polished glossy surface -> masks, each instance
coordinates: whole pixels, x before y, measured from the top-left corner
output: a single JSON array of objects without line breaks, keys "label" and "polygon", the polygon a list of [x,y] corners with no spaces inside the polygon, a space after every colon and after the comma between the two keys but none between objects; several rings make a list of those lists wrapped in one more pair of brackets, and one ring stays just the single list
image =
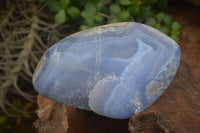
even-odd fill
[{"label": "polished glossy surface", "polygon": [[112,118],[128,118],[137,113],[142,111],[155,102],[168,86],[174,77],[179,65],[181,52],[179,47],[172,39],[160,32],[148,26],[137,23],[126,23],[124,22],[102,26],[82,31],[65,38],[54,45],[46,51],[36,69],[33,79],[33,83],[36,90],[42,95],[50,99],[85,110],[91,110],[101,115]]}]

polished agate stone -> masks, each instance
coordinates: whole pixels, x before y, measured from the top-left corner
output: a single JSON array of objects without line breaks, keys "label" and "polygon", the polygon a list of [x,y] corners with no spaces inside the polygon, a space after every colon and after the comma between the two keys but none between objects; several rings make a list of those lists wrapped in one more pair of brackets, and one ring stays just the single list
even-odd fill
[{"label": "polished agate stone", "polygon": [[176,73],[179,65],[181,52],[179,46],[170,38],[157,30],[153,28],[139,23],[126,22],[101,26],[78,32],[67,37],[55,44],[46,51],[42,57],[35,71],[33,78],[33,83],[36,90],[43,96],[56,101],[82,109],[91,110],[101,115],[112,118],[117,118],[119,119],[128,118],[135,114],[144,110],[154,103],[161,95],[169,85]]}]

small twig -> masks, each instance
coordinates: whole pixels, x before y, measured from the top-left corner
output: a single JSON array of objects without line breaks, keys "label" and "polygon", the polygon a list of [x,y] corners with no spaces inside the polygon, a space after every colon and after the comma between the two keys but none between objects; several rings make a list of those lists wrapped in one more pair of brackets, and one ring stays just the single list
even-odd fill
[{"label": "small twig", "polygon": [[25,80],[29,82],[32,82],[30,78],[30,76],[29,78],[26,74],[20,73],[20,76]]},{"label": "small twig", "polygon": [[35,37],[35,38],[43,48],[47,49],[48,48],[36,34]]},{"label": "small twig", "polygon": [[0,62],[0,65],[17,65],[18,63],[13,61],[10,61],[6,62]]},{"label": "small twig", "polygon": [[24,70],[27,75],[31,77],[33,76],[33,74],[30,70],[30,69],[29,65],[28,60],[26,60],[23,62],[24,66],[22,70]]},{"label": "small twig", "polygon": [[19,5],[19,2],[17,5],[20,12],[27,20],[31,21],[31,18],[24,12],[25,11],[21,9],[22,5]]},{"label": "small twig", "polygon": [[34,62],[36,63],[40,60],[36,57],[35,53],[34,55],[32,51],[30,55]]},{"label": "small twig", "polygon": [[112,19],[112,17],[106,14],[99,12],[96,13],[102,16],[107,18]]},{"label": "small twig", "polygon": [[1,20],[0,25],[0,30],[1,28],[2,27],[8,24],[9,20],[12,15],[15,8],[14,6],[11,6],[9,9],[8,13],[6,14],[4,19]]},{"label": "small twig", "polygon": [[14,26],[18,25],[27,24],[27,21],[25,20],[17,20],[19,21],[9,22],[8,25],[10,26]]},{"label": "small twig", "polygon": [[34,96],[24,92],[18,87],[17,82],[17,77],[15,77],[14,79],[13,77],[12,83],[18,93],[22,96],[31,101],[35,101],[33,99],[36,97]]},{"label": "small twig", "polygon": [[19,30],[14,33],[17,35],[24,34],[28,34],[30,32],[27,30]]},{"label": "small twig", "polygon": [[[0,66],[0,70],[2,70],[8,72],[11,70],[7,67],[4,67]],[[1,80],[1,79],[0,78],[0,80]]]},{"label": "small twig", "polygon": [[7,37],[6,38],[4,41],[5,42],[0,42],[0,46],[5,47],[11,47],[6,44],[12,44],[12,47],[14,47],[19,44],[21,45],[27,38],[23,38],[13,41],[14,36],[12,35],[11,35]]},{"label": "small twig", "polygon": [[56,29],[58,26],[58,24],[54,24],[49,26],[43,27],[39,27],[38,30],[46,32],[50,32],[52,29]]},{"label": "small twig", "polygon": [[16,54],[6,55],[2,54],[1,56],[0,54],[0,58],[16,58],[20,55],[18,54]]},{"label": "small twig", "polygon": [[[53,26],[53,25],[44,21],[40,20],[39,21],[38,20],[39,24],[46,26],[49,26],[47,27],[52,26]],[[59,24],[53,24],[57,26]]]},{"label": "small twig", "polygon": [[48,4],[50,0],[46,1],[48,2],[44,2],[46,3],[44,4],[36,11],[34,15],[38,14],[39,15],[42,11]]}]

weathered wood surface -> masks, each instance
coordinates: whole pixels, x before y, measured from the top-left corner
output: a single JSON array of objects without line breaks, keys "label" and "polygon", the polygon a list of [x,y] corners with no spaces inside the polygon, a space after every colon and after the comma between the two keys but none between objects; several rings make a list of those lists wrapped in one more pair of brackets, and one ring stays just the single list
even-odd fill
[{"label": "weathered wood surface", "polygon": [[39,108],[37,112],[39,119],[33,124],[38,132],[47,133],[93,133],[128,133],[129,131],[133,133],[161,133],[159,132],[168,133],[200,133],[200,22],[200,12],[183,7],[179,8],[177,7],[168,10],[174,17],[177,20],[181,23],[182,27],[182,35],[180,39],[180,45],[182,52],[182,58],[180,66],[177,74],[175,78],[169,87],[159,99],[151,106],[146,110],[134,116],[128,120],[115,120],[103,117],[90,112],[80,110],[51,101],[39,95],[38,98],[38,102]]},{"label": "weathered wood surface", "polygon": [[34,122],[34,126],[37,131],[37,132],[42,133],[66,133],[68,129],[69,125],[68,127],[67,107],[68,106],[63,105],[63,104],[52,101],[42,97],[40,94],[38,97],[38,101],[39,109],[37,110],[37,114],[39,118],[39,119]]}]

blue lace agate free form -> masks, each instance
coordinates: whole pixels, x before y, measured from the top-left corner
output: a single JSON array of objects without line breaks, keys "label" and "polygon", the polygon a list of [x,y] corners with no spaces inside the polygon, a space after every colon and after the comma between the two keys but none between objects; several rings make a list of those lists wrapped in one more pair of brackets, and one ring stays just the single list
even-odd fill
[{"label": "blue lace agate free form", "polygon": [[93,28],[79,32],[65,38],[57,43],[47,50],[41,59],[35,71],[33,78],[33,83],[36,90],[43,96],[56,101],[82,109],[91,110],[101,115],[112,118],[117,118],[119,119],[128,118],[135,114],[144,110],[154,103],[169,85],[174,77],[179,65],[181,52],[179,46],[170,38],[157,30],[143,24],[130,22],[111,24]]}]

